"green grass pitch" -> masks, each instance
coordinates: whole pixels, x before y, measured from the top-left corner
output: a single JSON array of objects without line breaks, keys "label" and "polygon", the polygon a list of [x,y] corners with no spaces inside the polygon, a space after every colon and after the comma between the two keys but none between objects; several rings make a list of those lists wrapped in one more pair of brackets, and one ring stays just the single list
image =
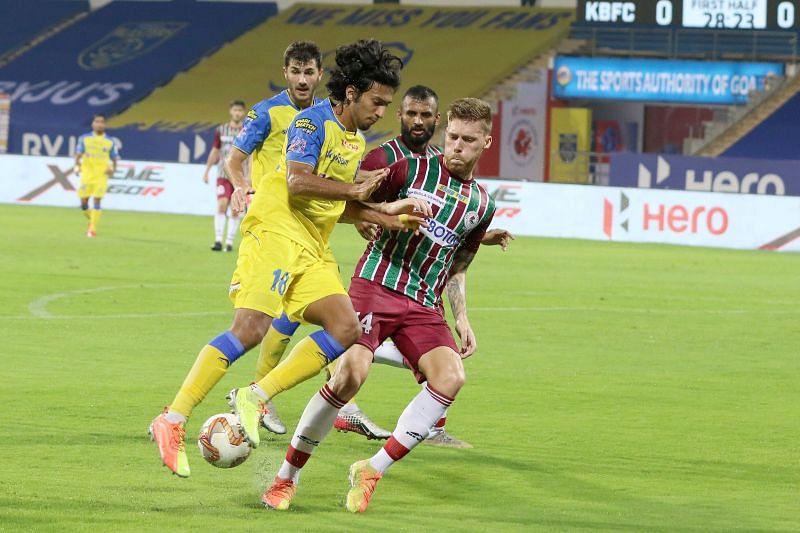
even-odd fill
[{"label": "green grass pitch", "polygon": [[[231,311],[226,289],[237,255],[209,252],[212,218],[105,212],[97,240],[84,237],[85,221],[77,209],[1,206],[0,325],[3,332],[0,401],[4,418],[0,465],[0,530],[72,530],[381,531],[625,530],[630,531],[798,531],[800,521],[800,255],[561,240],[518,238],[506,254],[493,247],[481,251],[469,273],[468,300],[480,351],[466,362],[468,382],[449,413],[450,432],[474,444],[472,451],[420,447],[386,474],[366,515],[352,516],[342,508],[348,465],[375,452],[380,444],[333,432],[307,466],[291,512],[267,512],[257,502],[283,456],[290,436],[268,437],[245,464],[232,470],[216,470],[202,460],[194,439],[205,417],[226,410],[225,392],[252,380],[256,353],[242,358],[196,411],[188,426],[191,479],[169,476],[144,432],[149,422],[173,396],[201,345],[229,326]],[[376,421],[389,429],[418,388],[408,371],[376,366],[358,401]],[[279,396],[276,403],[291,432],[307,400],[323,383],[321,376]],[[346,278],[365,244],[350,227],[339,226],[332,243]]]}]

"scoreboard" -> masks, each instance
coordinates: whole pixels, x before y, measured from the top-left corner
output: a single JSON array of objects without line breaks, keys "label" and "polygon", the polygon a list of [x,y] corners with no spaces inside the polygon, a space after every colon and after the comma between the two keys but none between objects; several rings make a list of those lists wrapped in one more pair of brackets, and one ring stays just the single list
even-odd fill
[{"label": "scoreboard", "polygon": [[614,27],[641,25],[666,27],[691,28],[792,31],[800,29],[800,0],[652,0],[606,1],[579,0],[577,18],[579,22],[595,25],[607,24]]}]

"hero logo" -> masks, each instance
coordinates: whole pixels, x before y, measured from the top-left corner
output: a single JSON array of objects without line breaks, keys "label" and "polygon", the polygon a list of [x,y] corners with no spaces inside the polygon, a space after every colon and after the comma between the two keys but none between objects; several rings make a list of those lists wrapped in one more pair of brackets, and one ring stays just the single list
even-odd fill
[{"label": "hero logo", "polygon": [[636,19],[636,5],[632,2],[587,1],[585,5],[585,22],[618,22],[633,23]]},{"label": "hero logo", "polygon": [[[692,208],[681,205],[652,204],[645,202],[642,205],[641,231],[644,233],[656,231],[662,233],[682,234],[687,233],[694,234],[707,233],[714,236],[720,236],[727,232],[729,225],[729,216],[725,208],[699,206]],[[603,232],[610,241],[613,237],[615,226],[615,208],[613,202],[604,197]],[[631,225],[631,208],[630,200],[625,193],[620,193],[620,199],[617,216],[626,217],[617,225],[627,233],[634,229]]]},{"label": "hero logo", "polygon": [[460,239],[458,235],[454,233],[451,229],[431,218],[427,219],[428,228],[426,229],[420,228],[420,231],[435,242],[444,247],[455,247],[459,245]]},{"label": "hero logo", "polygon": [[[754,193],[762,195],[767,194],[771,186],[774,195],[785,196],[785,184],[781,176],[773,173],[760,174],[756,172],[747,173],[740,179],[733,171],[725,170],[717,172],[713,170],[702,170],[702,179],[698,179],[699,170],[687,169],[685,173],[685,190],[692,191],[724,192],[750,194]],[[655,172],[655,182],[656,188],[670,188],[660,185],[671,177],[671,167],[668,161],[658,155]],[[653,170],[639,162],[638,169],[638,188],[653,188]]]}]

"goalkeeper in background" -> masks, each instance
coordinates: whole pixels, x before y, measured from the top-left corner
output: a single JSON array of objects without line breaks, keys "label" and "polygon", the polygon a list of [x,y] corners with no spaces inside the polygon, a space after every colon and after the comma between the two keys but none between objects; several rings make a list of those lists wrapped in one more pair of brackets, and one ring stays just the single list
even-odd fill
[{"label": "goalkeeper in background", "polygon": [[[96,229],[102,212],[101,207],[101,202],[106,192],[108,184],[108,177],[116,171],[119,154],[115,140],[105,135],[106,125],[106,117],[102,114],[95,114],[92,123],[92,132],[84,134],[79,138],[76,150],[74,172],[80,175],[80,184],[78,193],[81,203],[81,208],[89,221],[86,235],[91,238],[96,236]],[[93,204],[90,209],[89,198],[93,199]]]}]

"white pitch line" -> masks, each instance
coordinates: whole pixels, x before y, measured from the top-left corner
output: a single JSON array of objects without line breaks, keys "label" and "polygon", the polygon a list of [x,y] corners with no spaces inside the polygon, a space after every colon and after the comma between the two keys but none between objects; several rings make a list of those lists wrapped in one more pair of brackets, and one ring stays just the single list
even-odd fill
[{"label": "white pitch line", "polygon": [[[200,286],[219,286],[215,284],[132,284],[130,285],[107,286],[84,289],[79,289],[45,295],[35,300],[28,305],[29,314],[36,318],[61,318],[60,316],[54,315],[47,310],[47,306],[54,301],[67,297],[82,294],[90,294],[117,290],[134,289],[147,289],[170,288],[185,286],[197,287]],[[112,315],[92,315],[88,318],[98,318],[102,316],[114,316]],[[143,314],[147,317],[151,314]]]}]

